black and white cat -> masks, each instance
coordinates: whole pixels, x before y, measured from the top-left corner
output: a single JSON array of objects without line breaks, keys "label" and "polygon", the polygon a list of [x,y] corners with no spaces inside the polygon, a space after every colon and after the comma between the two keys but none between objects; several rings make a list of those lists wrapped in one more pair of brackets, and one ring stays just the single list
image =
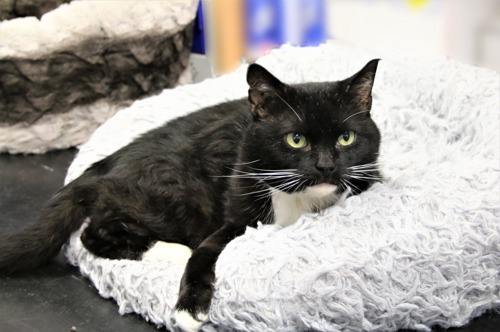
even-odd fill
[{"label": "black and white cat", "polygon": [[372,101],[371,92],[379,60],[372,60],[356,74],[342,81],[291,85],[284,84],[261,66],[254,64],[249,66],[247,74],[249,89],[248,100],[238,100],[210,107],[174,120],[145,134],[118,151],[93,165],[82,175],[55,194],[41,214],[38,222],[16,233],[0,236],[0,273],[11,273],[35,268],[55,256],[73,232],[79,229],[86,218],[90,220],[81,237],[84,246],[95,255],[116,259],[140,259],[162,249],[158,241],[182,244],[192,249],[182,280],[174,317],[179,327],[185,330],[197,330],[207,315],[213,294],[214,266],[220,253],[227,243],[244,232],[247,226],[256,226],[258,221],[286,226],[295,222],[302,213],[318,211],[335,203],[338,197],[347,190],[356,193],[364,191],[380,176],[376,166],[381,136],[370,115]]}]

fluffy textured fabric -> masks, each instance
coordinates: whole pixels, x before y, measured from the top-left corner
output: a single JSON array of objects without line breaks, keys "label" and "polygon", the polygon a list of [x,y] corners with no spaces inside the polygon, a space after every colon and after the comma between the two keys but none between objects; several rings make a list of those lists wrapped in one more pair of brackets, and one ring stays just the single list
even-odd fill
[{"label": "fluffy textured fabric", "polygon": [[[428,61],[381,54],[366,54],[332,45],[324,45],[318,48],[297,49],[285,46],[258,61],[286,82],[317,81],[341,79],[351,75],[372,57],[382,57],[374,88],[373,115],[383,134],[380,161],[385,180],[360,195],[341,200],[338,204],[320,213],[303,215],[296,224],[283,228],[272,224],[252,229],[230,243],[222,253],[216,267],[216,289],[205,330],[281,331],[304,330],[335,331],[383,330],[388,331],[406,328],[429,330],[432,325],[461,326],[488,309],[500,307],[500,267],[499,134],[499,74],[447,61]],[[89,165],[125,145],[142,132],[158,126],[167,120],[208,105],[244,96],[247,92],[244,66],[234,73],[197,84],[164,91],[161,95],[137,102],[129,108],[120,112],[99,129],[82,149],[69,170],[67,181],[74,179]],[[85,250],[76,233],[66,248],[67,258],[89,277],[103,297],[116,299],[121,314],[135,312],[154,324],[171,326],[170,318],[183,268],[166,262],[156,263],[95,258]]]},{"label": "fluffy textured fabric", "polygon": [[175,86],[188,66],[192,37],[192,30],[198,0],[124,1],[97,1],[81,0],[62,5],[39,18],[31,17],[17,18],[0,23],[0,152],[44,152],[49,149],[69,147],[85,142],[95,128],[121,108],[128,106],[135,100]]}]

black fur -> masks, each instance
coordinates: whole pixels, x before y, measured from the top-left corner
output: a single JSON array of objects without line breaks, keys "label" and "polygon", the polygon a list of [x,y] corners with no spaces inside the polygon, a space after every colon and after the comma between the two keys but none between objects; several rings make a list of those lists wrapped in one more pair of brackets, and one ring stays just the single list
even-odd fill
[{"label": "black fur", "polygon": [[[372,60],[360,72],[343,81],[293,85],[285,85],[259,65],[251,65],[248,71],[249,99],[230,102],[207,108],[170,122],[149,132],[105,159],[94,164],[79,178],[62,189],[54,196],[40,216],[40,221],[16,233],[0,237],[0,273],[8,273],[35,268],[55,256],[71,234],[89,217],[90,221],[81,238],[85,247],[96,255],[111,258],[140,259],[143,253],[156,241],[177,242],[194,249],[182,279],[177,309],[189,311],[193,316],[208,311],[213,291],[214,265],[225,245],[235,237],[242,234],[247,226],[256,226],[258,221],[273,223],[272,199],[268,188],[273,187],[289,193],[301,191],[312,185],[327,183],[336,185],[343,191],[350,187],[355,194],[366,189],[379,177],[376,164],[381,136],[370,116],[372,87],[378,60]],[[303,148],[293,148],[286,142],[289,133],[299,133],[308,139]],[[355,132],[355,142],[345,147],[339,144],[339,136]],[[287,174],[292,168],[299,176],[292,182]],[[280,170],[285,170],[281,176],[271,175]]]}]

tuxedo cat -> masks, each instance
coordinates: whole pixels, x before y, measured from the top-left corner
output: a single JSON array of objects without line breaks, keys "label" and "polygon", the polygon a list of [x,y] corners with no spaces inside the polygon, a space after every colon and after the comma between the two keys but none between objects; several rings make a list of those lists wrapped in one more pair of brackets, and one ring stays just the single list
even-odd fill
[{"label": "tuxedo cat", "polygon": [[56,193],[41,213],[38,222],[16,233],[0,236],[0,273],[11,273],[35,268],[55,256],[73,232],[79,229],[86,219],[90,220],[81,237],[84,246],[95,255],[115,259],[142,259],[158,241],[183,244],[193,250],[182,279],[174,318],[179,327],[185,330],[196,330],[206,317],[213,294],[214,266],[220,253],[227,243],[244,232],[247,226],[255,227],[257,222],[290,225],[304,212],[315,212],[334,204],[339,196],[347,190],[354,194],[362,192],[379,179],[377,164],[380,141],[380,133],[370,115],[372,100],[371,93],[378,62],[373,60],[351,77],[341,81],[287,85],[257,64],[250,65],[247,74],[249,88],[248,99],[233,101],[210,107],[174,120],[145,134],[113,154],[94,164],[79,177]]}]

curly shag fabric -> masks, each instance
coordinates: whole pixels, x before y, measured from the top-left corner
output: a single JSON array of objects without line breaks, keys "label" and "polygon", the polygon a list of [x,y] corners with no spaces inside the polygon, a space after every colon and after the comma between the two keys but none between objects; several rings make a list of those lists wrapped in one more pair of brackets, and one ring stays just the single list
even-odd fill
[{"label": "curly shag fabric", "polygon": [[[198,0],[120,1],[97,1],[81,0],[62,5],[46,13],[39,19],[34,17],[16,18],[0,23],[0,152],[21,153],[38,153],[57,148],[65,148],[83,143],[97,127],[119,109],[129,106],[133,101],[188,81],[188,65],[191,47],[193,22],[198,4]],[[40,1],[35,1],[33,5],[42,5]]]},{"label": "curly shag fabric", "polygon": [[[216,267],[216,290],[205,331],[241,330],[246,331],[326,331],[395,330],[403,328],[430,330],[431,325],[460,326],[489,309],[500,307],[500,267],[499,135],[500,81],[497,73],[448,61],[431,61],[410,59],[393,55],[361,53],[333,45],[301,49],[283,47],[258,61],[286,82],[319,81],[341,79],[349,76],[373,57],[382,57],[374,88],[373,116],[384,134],[380,159],[385,180],[360,195],[341,200],[338,204],[320,213],[303,215],[295,225],[284,228],[272,224],[251,229],[225,247]],[[234,73],[194,85],[180,87],[139,102],[120,112],[99,129],[82,149],[69,170],[67,181],[74,179],[88,166],[126,144],[139,134],[162,124],[167,120],[212,104],[244,96],[247,90],[244,66]],[[157,263],[95,258],[86,251],[75,233],[66,249],[67,258],[90,278],[103,297],[116,299],[121,314],[136,312],[155,324],[172,327],[169,319],[176,299],[183,268],[167,262]]]}]

